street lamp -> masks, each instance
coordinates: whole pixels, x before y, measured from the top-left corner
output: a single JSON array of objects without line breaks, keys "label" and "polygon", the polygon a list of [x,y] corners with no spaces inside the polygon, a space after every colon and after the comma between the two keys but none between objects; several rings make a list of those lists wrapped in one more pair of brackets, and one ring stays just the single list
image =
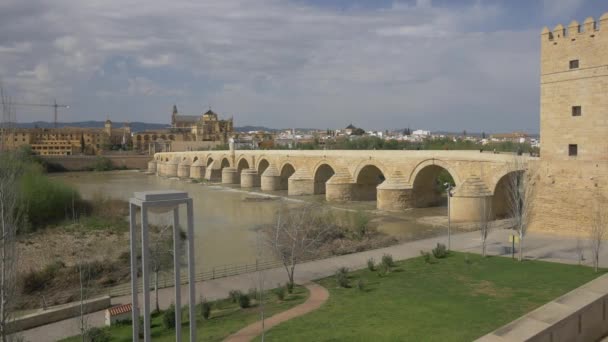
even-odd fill
[{"label": "street lamp", "polygon": [[169,190],[165,191],[157,191],[135,192],[134,197],[130,199],[130,236],[131,270],[132,312],[132,341],[139,341],[139,318],[137,278],[137,263],[136,250],[137,246],[136,223],[137,207],[141,208],[141,231],[143,299],[144,323],[144,342],[151,342],[150,329],[150,290],[149,267],[148,221],[148,211],[155,213],[165,213],[173,211],[173,238],[174,260],[174,274],[176,341],[181,342],[181,296],[180,265],[179,261],[180,251],[179,204],[187,204],[187,250],[188,262],[189,296],[190,341],[196,341],[195,290],[194,246],[193,223],[193,202],[186,192]]},{"label": "street lamp", "polygon": [[453,187],[451,183],[447,182],[444,185],[446,189],[447,197],[447,208],[448,214],[447,212],[448,220],[448,240],[447,247],[448,251],[450,250],[451,246],[451,215],[450,204],[450,200],[452,196],[452,191]]}]

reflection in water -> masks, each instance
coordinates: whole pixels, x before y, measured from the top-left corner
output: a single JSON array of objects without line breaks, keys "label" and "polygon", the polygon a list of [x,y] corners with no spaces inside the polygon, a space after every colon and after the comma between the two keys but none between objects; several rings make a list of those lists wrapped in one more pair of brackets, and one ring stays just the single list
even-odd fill
[{"label": "reflection in water", "polygon": [[[187,191],[194,201],[194,217],[196,252],[196,265],[198,270],[229,264],[255,264],[257,249],[263,254],[260,258],[267,259],[271,256],[263,252],[263,248],[256,248],[256,226],[271,223],[282,200],[262,201],[254,201],[248,200],[257,193],[262,194],[260,190],[250,192],[242,191],[237,187],[228,188],[224,187],[191,183],[174,179],[167,179],[132,171],[104,172],[90,172],[68,173],[52,176],[77,187],[84,198],[90,198],[99,193],[108,197],[128,200],[137,191],[173,189]],[[422,224],[416,220],[423,217],[447,215],[444,207],[416,209],[400,213],[378,213],[372,221],[380,231],[398,237],[401,241],[418,239],[443,234],[446,228]],[[358,210],[364,210],[376,213],[375,202],[355,202],[333,205],[340,214],[349,215]],[[312,195],[287,198],[295,203],[302,201],[324,202],[324,195]],[[151,223],[163,224],[171,221],[168,213],[163,215],[150,215]],[[276,191],[263,194],[286,197],[288,191]],[[180,221],[185,223],[185,208],[182,208]]]}]

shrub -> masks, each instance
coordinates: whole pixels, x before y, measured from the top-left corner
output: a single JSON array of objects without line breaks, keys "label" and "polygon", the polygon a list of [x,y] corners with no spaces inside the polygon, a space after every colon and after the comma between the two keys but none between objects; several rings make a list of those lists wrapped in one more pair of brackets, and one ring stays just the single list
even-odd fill
[{"label": "shrub", "polygon": [[382,264],[386,265],[389,268],[395,266],[395,264],[393,260],[393,258],[391,254],[384,254],[382,257]]},{"label": "shrub", "polygon": [[391,268],[385,263],[380,263],[378,267],[378,271],[377,273],[380,277],[389,273]]},{"label": "shrub", "polygon": [[111,337],[109,333],[108,333],[106,329],[95,327],[91,327],[85,334],[85,341],[90,342],[107,342],[111,341]]},{"label": "shrub", "polygon": [[163,326],[167,329],[175,329],[176,324],[175,315],[175,307],[172,303],[169,308],[163,312],[162,321],[163,322]]},{"label": "shrub", "polygon": [[204,319],[207,320],[209,319],[211,311],[211,305],[206,299],[202,298],[201,299],[200,307],[201,309],[201,314]]},{"label": "shrub", "polygon": [[55,261],[47,265],[46,265],[44,269],[36,271],[32,270],[23,275],[21,279],[22,283],[22,293],[27,294],[31,294],[37,291],[44,289],[56,276],[62,268],[65,268],[65,264],[61,261]]},{"label": "shrub", "polygon": [[344,267],[342,267],[337,270],[335,275],[337,284],[339,287],[346,288],[350,287],[348,276],[348,268]]},{"label": "shrub", "polygon": [[250,288],[248,292],[249,297],[252,299],[257,299],[258,297],[258,293],[257,288]]},{"label": "shrub", "polygon": [[238,299],[239,305],[242,308],[248,308],[250,305],[250,299],[249,295],[245,294],[241,294]]},{"label": "shrub", "polygon": [[447,249],[445,245],[438,242],[436,248],[432,249],[432,253],[435,258],[439,259],[447,257],[448,253]]},{"label": "shrub", "polygon": [[365,281],[362,279],[358,279],[357,282],[357,287],[360,291],[364,291],[365,289]]},{"label": "shrub", "polygon": [[367,260],[367,266],[369,270],[373,272],[374,271],[376,270],[375,263],[375,261],[373,257]]},{"label": "shrub", "polygon": [[359,240],[363,238],[367,235],[368,231],[368,227],[370,220],[369,216],[364,212],[362,211],[357,211],[354,220],[355,220],[354,225],[356,236]]},{"label": "shrub", "polygon": [[277,297],[280,301],[283,301],[285,297],[286,293],[286,288],[282,286],[279,284],[277,284],[277,288],[273,289],[272,291]]},{"label": "shrub", "polygon": [[291,294],[293,293],[294,283],[290,282],[287,282],[286,284],[286,288],[288,293]]},{"label": "shrub", "polygon": [[48,224],[69,218],[80,213],[81,198],[79,194],[75,189],[56,180],[52,180],[42,174],[40,170],[33,169],[24,173],[20,180],[20,184],[22,207],[27,216],[30,230],[35,230]]},{"label": "shrub", "polygon": [[427,263],[431,263],[431,254],[429,252],[423,251],[421,249],[420,253],[423,258],[426,264]]},{"label": "shrub", "polygon": [[111,161],[108,157],[98,156],[93,166],[93,170],[96,171],[109,171],[113,169],[113,166]]},{"label": "shrub", "polygon": [[237,303],[238,302],[241,295],[242,295],[241,291],[237,290],[232,290],[229,292],[229,296],[231,300],[233,303]]}]

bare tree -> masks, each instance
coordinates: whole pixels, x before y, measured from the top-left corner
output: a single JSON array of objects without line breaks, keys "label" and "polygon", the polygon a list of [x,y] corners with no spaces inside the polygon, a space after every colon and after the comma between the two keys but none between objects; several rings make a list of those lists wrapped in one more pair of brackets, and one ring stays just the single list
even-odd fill
[{"label": "bare tree", "polygon": [[278,209],[276,223],[266,229],[266,242],[272,252],[282,263],[287,273],[289,288],[293,288],[294,282],[294,274],[296,265],[302,261],[315,255],[318,246],[321,240],[331,225],[325,214],[325,210],[320,206],[315,204],[307,204],[300,207],[290,207],[284,204]]},{"label": "bare tree", "polygon": [[[0,260],[0,337],[3,342],[10,341],[8,325],[12,317],[13,305],[16,296],[17,260],[16,246],[18,229],[24,222],[25,213],[21,204],[20,192],[18,186],[18,180],[23,171],[24,165],[15,154],[4,151],[3,146],[0,146]],[[0,83],[0,99],[2,103],[2,122],[0,122],[0,144],[4,142],[7,127],[4,126],[14,113],[14,109],[2,88]]]},{"label": "bare tree", "polygon": [[524,242],[530,224],[532,219],[534,202],[535,188],[535,170],[530,167],[521,156],[515,156],[513,161],[509,166],[508,174],[506,176],[506,192],[508,213],[512,221],[512,225],[519,238],[519,253],[518,260],[523,261]]},{"label": "bare tree", "polygon": [[[153,234],[151,240],[152,240],[149,249],[150,263],[151,269],[154,274],[155,304],[156,313],[160,311],[159,300],[159,273],[173,266],[172,233],[172,225],[164,225],[158,229],[157,234]],[[175,286],[179,286],[179,284],[175,284]]]},{"label": "bare tree", "polygon": [[484,197],[479,200],[480,206],[479,230],[481,239],[482,257],[486,256],[487,239],[491,230],[492,226],[492,210],[491,206],[488,202],[485,197]]},{"label": "bare tree", "polygon": [[582,264],[584,260],[584,245],[581,239],[580,233],[579,235],[578,233],[576,237],[576,241],[575,250],[577,255],[577,259],[578,265],[582,265]]},{"label": "bare tree", "polygon": [[590,236],[591,252],[593,260],[593,265],[596,272],[598,271],[599,265],[599,259],[600,253],[602,249],[604,240],[608,239],[608,216],[605,210],[603,210],[603,206],[599,200],[597,206],[594,211],[594,216],[592,220],[591,228],[589,232]]}]

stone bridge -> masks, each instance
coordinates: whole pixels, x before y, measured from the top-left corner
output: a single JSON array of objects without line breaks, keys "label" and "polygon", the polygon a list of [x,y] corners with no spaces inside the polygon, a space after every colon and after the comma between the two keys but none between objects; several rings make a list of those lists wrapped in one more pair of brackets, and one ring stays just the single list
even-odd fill
[{"label": "stone bridge", "polygon": [[361,150],[317,150],[313,151],[295,150],[234,150],[226,151],[170,152],[155,154],[147,169],[158,176],[201,179],[228,184],[238,184],[243,188],[259,187],[264,191],[287,190],[289,196],[324,194],[327,201],[376,201],[378,210],[398,211],[407,209],[444,205],[445,194],[440,183],[449,173],[455,184],[451,204],[451,218],[456,221],[479,221],[482,204],[490,206],[495,217],[504,217],[507,211],[506,188],[508,183],[505,176],[512,172],[518,172],[514,167],[514,156],[510,154],[481,153],[477,151],[383,151]]}]

